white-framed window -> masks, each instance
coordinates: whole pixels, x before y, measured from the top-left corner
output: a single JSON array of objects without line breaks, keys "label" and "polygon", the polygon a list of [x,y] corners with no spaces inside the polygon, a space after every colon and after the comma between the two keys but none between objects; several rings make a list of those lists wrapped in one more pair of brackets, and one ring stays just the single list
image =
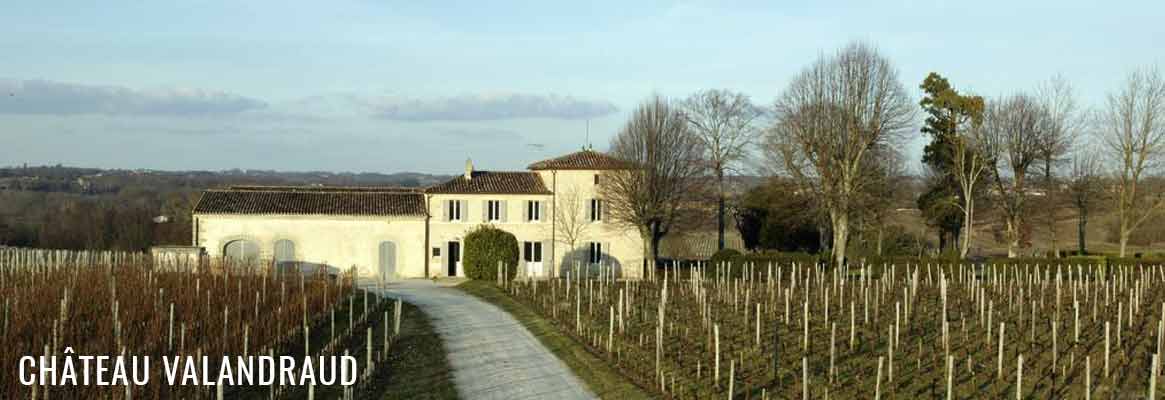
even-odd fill
[{"label": "white-framed window", "polygon": [[595,222],[602,221],[603,217],[603,205],[601,199],[591,199],[590,204],[589,211],[590,221]]},{"label": "white-framed window", "polygon": [[448,200],[446,203],[446,220],[448,221],[455,222],[462,221],[462,202],[459,200]]},{"label": "white-framed window", "polygon": [[589,242],[588,251],[588,262],[592,264],[598,264],[602,262],[603,248],[602,243],[598,242]]},{"label": "white-framed window", "polygon": [[542,262],[543,249],[542,242],[534,242],[526,241],[524,244],[523,260],[527,262]]},{"label": "white-framed window", "polygon": [[527,216],[526,220],[529,222],[536,222],[541,221],[541,201],[535,200],[527,201],[526,216]]},{"label": "white-framed window", "polygon": [[489,200],[485,202],[486,208],[486,221],[491,222],[498,222],[502,220],[502,201],[498,200]]}]

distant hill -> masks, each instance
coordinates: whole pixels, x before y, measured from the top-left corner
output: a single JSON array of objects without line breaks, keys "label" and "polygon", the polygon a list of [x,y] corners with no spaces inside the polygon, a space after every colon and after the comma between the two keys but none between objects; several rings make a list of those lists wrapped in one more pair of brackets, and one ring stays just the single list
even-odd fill
[{"label": "distant hill", "polygon": [[130,170],[71,167],[58,165],[54,166],[32,166],[0,168],[0,191],[54,192],[84,194],[112,194],[128,187],[147,188],[152,191],[159,191],[201,189],[229,185],[251,184],[260,185],[310,185],[423,187],[447,180],[451,176],[406,172],[388,174],[364,172],[353,172],[249,170],[235,169],[219,171],[168,171],[141,169]]}]

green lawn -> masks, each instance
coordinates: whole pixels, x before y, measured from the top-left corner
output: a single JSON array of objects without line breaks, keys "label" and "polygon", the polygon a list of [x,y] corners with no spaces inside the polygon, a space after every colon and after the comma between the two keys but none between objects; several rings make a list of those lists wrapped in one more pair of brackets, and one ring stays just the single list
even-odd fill
[{"label": "green lawn", "polygon": [[613,368],[603,360],[588,352],[584,347],[562,332],[550,321],[540,316],[526,306],[513,299],[489,282],[469,280],[456,288],[497,306],[510,314],[521,323],[553,353],[574,371],[576,375],[585,382],[590,390],[600,397],[606,399],[645,399],[652,398],[634,384],[623,378],[620,372]]},{"label": "green lawn", "polygon": [[427,315],[411,304],[403,303],[401,335],[391,350],[387,377],[383,374],[377,377],[376,390],[381,393],[374,398],[385,399],[454,399],[458,398],[443,342],[434,329]]},{"label": "green lawn", "polygon": [[[443,342],[434,329],[427,315],[413,305],[402,301],[400,334],[390,346],[388,358],[380,364],[368,384],[360,387],[355,397],[359,399],[454,399],[458,398]],[[386,317],[391,321],[394,300],[390,298],[370,311],[369,324],[364,327],[357,327],[358,332],[363,332],[366,327],[373,327],[373,350],[378,353],[383,351],[382,340]],[[365,334],[357,333],[343,342],[340,348],[349,348],[356,359],[361,372],[364,368],[366,339]],[[313,350],[321,348],[329,339],[330,321],[324,320],[316,324],[312,331],[311,339]],[[227,398],[245,398],[266,399],[270,388],[243,388],[242,392]],[[342,388],[336,385],[329,387],[315,387],[315,399],[332,399],[341,396]],[[346,329],[348,318],[347,302],[340,302],[337,308],[336,319],[337,330]],[[306,387],[291,387],[279,397],[285,399],[308,399]],[[302,352],[302,346],[292,346],[288,353],[299,357]],[[354,303],[357,313],[362,312],[362,302],[358,300]],[[297,342],[302,343],[301,335]]]}]

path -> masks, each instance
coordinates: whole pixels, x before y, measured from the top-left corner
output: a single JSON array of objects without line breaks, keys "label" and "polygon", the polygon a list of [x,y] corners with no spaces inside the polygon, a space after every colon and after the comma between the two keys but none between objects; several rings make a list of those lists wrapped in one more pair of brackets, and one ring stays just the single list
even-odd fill
[{"label": "path", "polygon": [[562,361],[550,352],[512,316],[495,306],[458,290],[440,286],[428,280],[406,280],[386,285],[385,291],[391,296],[397,296],[417,306],[431,318],[435,329],[443,338],[459,395],[465,399],[591,399],[596,398]]}]

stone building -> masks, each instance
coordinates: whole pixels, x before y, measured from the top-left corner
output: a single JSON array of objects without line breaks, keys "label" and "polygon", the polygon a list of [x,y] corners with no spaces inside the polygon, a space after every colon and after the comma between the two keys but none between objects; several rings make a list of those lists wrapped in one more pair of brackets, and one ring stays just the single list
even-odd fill
[{"label": "stone building", "polygon": [[558,274],[566,267],[602,265],[614,268],[623,277],[636,278],[642,273],[644,243],[635,229],[610,223],[597,188],[606,173],[627,168],[625,163],[595,151],[585,150],[533,163],[524,171],[478,171],[468,161],[464,173],[449,181],[421,189],[384,187],[303,187],[235,186],[205,191],[193,210],[193,246],[205,248],[211,258],[270,260],[280,265],[321,266],[337,269],[355,267],[361,275],[386,279],[462,276],[463,237],[480,224],[489,224],[514,234],[519,244],[519,268],[526,274],[543,277]]}]

